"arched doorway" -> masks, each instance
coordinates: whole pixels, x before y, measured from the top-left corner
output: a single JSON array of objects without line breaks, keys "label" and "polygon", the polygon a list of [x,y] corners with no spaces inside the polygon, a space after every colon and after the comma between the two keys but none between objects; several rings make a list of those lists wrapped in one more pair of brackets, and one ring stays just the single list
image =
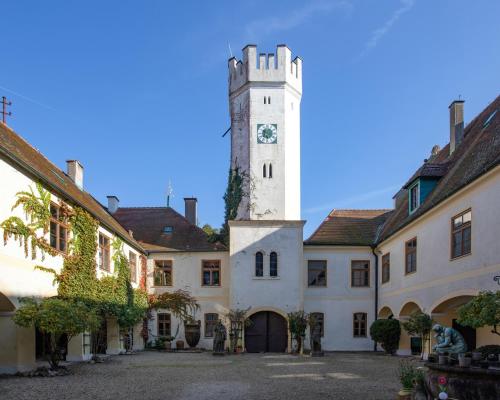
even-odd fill
[{"label": "arched doorway", "polygon": [[394,314],[389,306],[385,306],[379,311],[378,316],[378,318],[381,319],[386,319],[393,318]]},{"label": "arched doorway", "polygon": [[[402,328],[401,331],[400,343],[399,347],[398,354],[403,355],[411,355],[409,354],[417,355],[422,353],[422,351],[428,349],[429,343],[422,343],[421,337],[415,336],[409,336],[407,332]],[[398,319],[402,322],[407,322],[412,314],[418,312],[422,312],[422,310],[416,302],[412,301],[408,301],[400,310]]]},{"label": "arched doorway", "polygon": [[245,343],[246,351],[250,353],[269,352],[285,352],[288,345],[288,332],[286,319],[277,313],[270,311],[262,311],[254,314],[249,317],[251,324],[245,328]]}]

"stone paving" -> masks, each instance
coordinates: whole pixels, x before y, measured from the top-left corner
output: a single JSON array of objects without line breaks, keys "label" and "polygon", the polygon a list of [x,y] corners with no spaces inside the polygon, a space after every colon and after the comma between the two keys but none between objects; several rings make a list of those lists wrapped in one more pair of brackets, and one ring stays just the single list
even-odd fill
[{"label": "stone paving", "polygon": [[143,352],[132,355],[112,356],[104,363],[97,364],[77,363],[70,366],[72,375],[50,378],[26,378],[16,377],[0,378],[0,400],[38,399],[84,399],[117,399],[121,400],[144,399],[173,399],[177,400],[192,399],[210,400],[243,399],[302,399],[395,399],[399,388],[397,370],[399,358],[374,353],[330,353],[321,358],[275,354],[249,354],[219,357],[215,357],[208,353],[173,353]]}]

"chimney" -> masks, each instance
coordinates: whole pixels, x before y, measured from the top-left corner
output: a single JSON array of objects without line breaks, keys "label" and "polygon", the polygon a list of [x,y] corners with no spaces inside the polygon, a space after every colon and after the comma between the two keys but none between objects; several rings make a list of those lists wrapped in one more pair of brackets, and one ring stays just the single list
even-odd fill
[{"label": "chimney", "polygon": [[109,195],[111,196],[107,196],[108,202],[108,212],[111,214],[113,214],[118,210],[119,206],[119,198],[113,195]]},{"label": "chimney", "polygon": [[457,149],[463,139],[464,133],[464,100],[456,100],[451,103],[449,107],[450,113],[450,155]]},{"label": "chimney", "polygon": [[184,198],[185,204],[185,217],[191,224],[196,225],[197,225],[197,198],[192,197],[190,198]]},{"label": "chimney", "polygon": [[83,167],[81,163],[77,160],[67,160],[67,175],[69,176],[79,189],[83,190]]}]

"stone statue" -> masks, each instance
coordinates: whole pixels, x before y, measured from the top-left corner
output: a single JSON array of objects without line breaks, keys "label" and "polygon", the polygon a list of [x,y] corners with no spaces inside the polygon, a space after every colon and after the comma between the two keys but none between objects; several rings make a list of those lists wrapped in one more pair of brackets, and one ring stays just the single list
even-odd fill
[{"label": "stone statue", "polygon": [[437,344],[433,346],[433,350],[438,353],[463,353],[467,351],[467,346],[463,337],[458,331],[450,327],[444,327],[439,324],[435,324],[432,329],[436,333],[435,336]]},{"label": "stone statue", "polygon": [[324,355],[321,345],[321,324],[317,321],[316,321],[311,325],[310,338],[311,356],[314,357],[319,357]]},{"label": "stone statue", "polygon": [[223,323],[219,320],[216,325],[214,329],[213,353],[215,355],[224,355],[224,347],[225,341],[227,337],[227,332],[225,327]]}]

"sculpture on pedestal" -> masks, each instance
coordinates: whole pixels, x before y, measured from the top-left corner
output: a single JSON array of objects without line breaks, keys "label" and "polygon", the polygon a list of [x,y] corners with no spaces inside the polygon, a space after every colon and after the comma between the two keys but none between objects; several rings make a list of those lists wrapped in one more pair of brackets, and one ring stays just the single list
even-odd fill
[{"label": "sculpture on pedestal", "polygon": [[439,324],[435,324],[432,329],[436,333],[435,337],[437,344],[433,346],[433,350],[438,353],[463,353],[467,351],[467,346],[465,341],[462,335],[456,330],[450,327],[444,327]]},{"label": "sculpture on pedestal", "polygon": [[213,353],[215,355],[224,355],[224,347],[225,341],[227,337],[227,332],[225,327],[223,323],[219,320],[216,325],[214,329]]}]

